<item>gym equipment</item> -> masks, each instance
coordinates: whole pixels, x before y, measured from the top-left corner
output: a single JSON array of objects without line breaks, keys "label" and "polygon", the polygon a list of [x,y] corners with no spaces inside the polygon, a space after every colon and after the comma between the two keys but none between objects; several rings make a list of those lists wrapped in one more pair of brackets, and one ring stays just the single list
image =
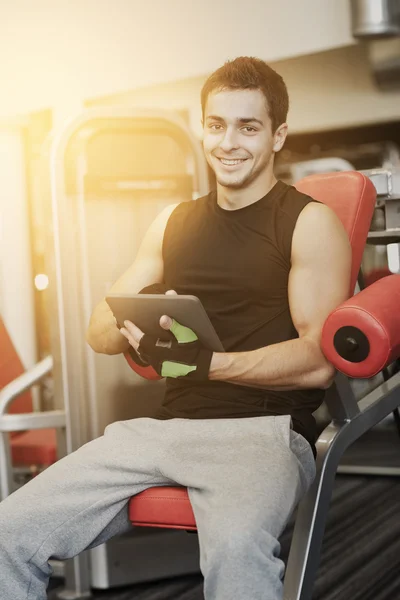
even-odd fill
[{"label": "gym equipment", "polygon": [[[118,357],[95,354],[85,343],[85,333],[93,306],[106,296],[112,284],[133,261],[144,233],[157,214],[167,205],[183,201],[191,201],[208,193],[207,169],[200,143],[193,135],[184,121],[173,113],[121,107],[90,108],[53,135],[42,161],[50,165],[48,189],[43,188],[43,181],[36,182],[47,196],[47,206],[51,219],[47,227],[48,264],[52,350],[54,361],[55,406],[65,408],[67,419],[67,448],[70,452],[103,433],[105,427],[113,421],[155,414],[162,398],[164,382],[148,382],[132,372],[127,363]],[[197,539],[179,531],[136,530],[131,534],[116,538],[66,563],[66,588],[59,597],[74,599],[89,597],[91,587],[102,589],[198,571],[199,565]]]},{"label": "gym equipment", "polygon": [[[326,401],[332,421],[323,431],[317,440],[317,473],[315,481],[298,508],[284,584],[284,596],[293,600],[310,600],[335,476],[341,456],[352,443],[392,412],[400,405],[400,373],[394,373],[386,381],[357,402],[346,376],[340,371],[327,394]],[[400,275],[393,275],[378,281],[338,307],[328,318],[323,330],[322,345],[334,366],[352,376],[372,377],[378,368],[387,368],[400,357],[400,317],[398,311],[400,296]],[[350,294],[354,290],[369,229],[375,207],[376,191],[370,179],[363,174],[354,171],[310,176],[297,183],[297,188],[331,207],[340,218],[350,238],[353,256]],[[159,488],[146,490],[130,500],[130,517],[133,524],[194,529],[195,525],[187,493],[181,488]],[[366,331],[370,349],[365,351],[363,337],[354,338],[353,331],[342,332],[344,326]],[[356,317],[363,309],[368,312],[364,324]],[[335,335],[341,331],[342,343],[335,346]],[[385,297],[385,309],[380,310],[380,298]],[[348,359],[352,353],[357,356],[358,363]],[[383,332],[373,325],[379,323]],[[352,302],[356,308],[350,310]]]},{"label": "gym equipment", "polygon": [[[377,191],[377,200],[364,254],[362,271],[359,277],[360,288],[362,289],[383,278],[400,271],[400,169],[377,168],[361,172],[370,178]],[[400,454],[397,450],[400,443],[400,417],[398,407],[375,427],[350,446],[340,461],[338,472],[342,474],[362,474],[396,476],[400,475]],[[365,396],[365,388],[372,392],[374,388],[384,383],[400,368],[400,361],[396,360],[391,365],[369,380],[352,380],[352,388],[358,398]],[[382,295],[382,305],[386,298]]]},{"label": "gym equipment", "polygon": [[0,502],[16,488],[15,475],[28,475],[31,468],[39,469],[47,467],[57,460],[57,443],[55,426],[64,431],[65,421],[65,415],[63,411],[45,411],[39,412],[33,411],[31,388],[52,371],[53,360],[50,355],[25,372],[24,368],[1,318],[0,319],[0,346],[1,350],[0,361]]}]

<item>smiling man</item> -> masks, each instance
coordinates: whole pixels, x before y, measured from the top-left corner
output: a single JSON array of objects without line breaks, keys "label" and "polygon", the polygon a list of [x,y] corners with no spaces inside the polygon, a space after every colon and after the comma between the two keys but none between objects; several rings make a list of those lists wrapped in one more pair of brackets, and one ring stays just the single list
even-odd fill
[{"label": "smiling man", "polygon": [[141,375],[148,369],[168,378],[164,400],[154,419],[140,418],[109,425],[103,435],[55,464],[0,505],[0,597],[45,600],[49,557],[68,558],[130,528],[127,516],[128,498],[151,486],[176,484],[187,486],[198,529],[205,600],[281,600],[284,566],[279,557],[279,538],[293,510],[311,484],[315,474],[314,454],[315,424],[312,414],[321,403],[335,373],[320,349],[321,328],[329,313],[348,296],[351,256],[349,240],[339,220],[329,208],[276,179],[273,170],[275,154],[283,147],[287,133],[288,94],[282,78],[260,59],[242,57],[225,64],[208,78],[202,91],[205,156],[217,179],[217,189],[199,200],[169,207],[158,216],[145,236],[135,261],[114,285],[111,292],[137,292],[156,283],[156,290],[199,296],[225,348],[225,353],[213,353],[202,347],[195,333],[163,316],[162,326],[171,329],[177,342],[163,345],[128,321],[120,331],[104,299],[93,312],[86,339],[95,351],[112,354],[130,351]]},{"label": "smiling man", "polygon": [[[274,154],[283,146],[287,132],[286,122],[275,128],[268,113],[265,94],[259,89],[213,91],[208,95],[204,117],[205,122],[204,135],[204,150],[208,163],[215,173],[218,182],[219,204],[223,207],[227,203],[226,207],[239,208],[253,201],[259,200],[265,193],[265,186],[267,179],[272,186],[276,181],[273,175]],[[246,186],[246,195],[240,191]]]}]

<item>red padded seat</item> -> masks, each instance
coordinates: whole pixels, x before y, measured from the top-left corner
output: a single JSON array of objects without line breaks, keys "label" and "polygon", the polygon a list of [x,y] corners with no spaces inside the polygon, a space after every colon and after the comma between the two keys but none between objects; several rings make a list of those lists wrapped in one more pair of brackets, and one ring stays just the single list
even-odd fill
[{"label": "red padded seat", "polygon": [[56,429],[41,429],[25,431],[11,440],[11,452],[13,465],[23,465],[27,466],[34,465],[47,466],[52,464],[57,461],[57,450]]},{"label": "red padded seat", "polygon": [[129,517],[133,525],[190,530],[196,530],[197,528],[191,504],[188,495],[187,489],[183,487],[173,487],[163,486],[150,488],[131,498],[129,505]]}]

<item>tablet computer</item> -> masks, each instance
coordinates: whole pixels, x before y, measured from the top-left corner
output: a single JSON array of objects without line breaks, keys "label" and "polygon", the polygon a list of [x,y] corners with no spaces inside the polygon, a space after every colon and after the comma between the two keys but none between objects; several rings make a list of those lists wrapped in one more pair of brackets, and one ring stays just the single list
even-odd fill
[{"label": "tablet computer", "polygon": [[201,302],[196,296],[188,295],[135,294],[115,294],[108,294],[105,298],[117,321],[118,325],[122,327],[125,320],[131,321],[147,334],[155,335],[164,340],[171,339],[172,333],[165,330],[159,325],[160,318],[164,315],[170,316],[181,324],[190,328],[195,332],[201,342],[207,349],[218,352],[224,352],[223,346]]}]

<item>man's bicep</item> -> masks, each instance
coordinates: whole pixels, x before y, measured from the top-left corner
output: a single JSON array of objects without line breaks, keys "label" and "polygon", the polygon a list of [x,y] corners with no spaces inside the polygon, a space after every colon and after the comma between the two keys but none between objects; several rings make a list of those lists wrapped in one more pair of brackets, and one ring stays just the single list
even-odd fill
[{"label": "man's bicep", "polygon": [[351,246],[347,235],[340,221],[333,211],[324,205],[316,204],[309,204],[300,215],[294,231],[292,245],[292,265],[289,277],[289,302],[292,319],[295,327],[300,337],[305,336],[313,339],[319,343],[323,325],[328,316],[337,306],[348,298],[350,285],[351,267]]},{"label": "man's bicep", "polygon": [[116,293],[137,293],[143,288],[154,283],[159,283],[163,281],[164,269],[162,254],[162,246],[165,228],[171,214],[177,205],[169,206],[160,213],[150,226],[145,235],[140,245],[136,258],[132,264],[118,279],[113,285],[109,292]]}]

